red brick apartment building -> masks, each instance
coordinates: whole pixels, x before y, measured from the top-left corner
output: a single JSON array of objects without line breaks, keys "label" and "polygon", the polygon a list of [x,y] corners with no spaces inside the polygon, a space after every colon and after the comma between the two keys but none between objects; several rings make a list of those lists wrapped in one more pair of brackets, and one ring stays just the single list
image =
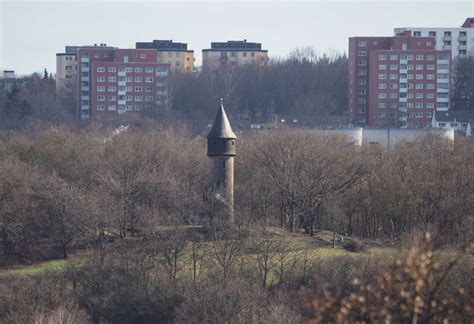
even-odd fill
[{"label": "red brick apartment building", "polygon": [[377,127],[430,127],[434,111],[445,111],[450,108],[451,54],[449,50],[436,50],[435,37],[413,37],[406,35],[399,35],[391,37],[349,37],[348,109],[352,123]]},{"label": "red brick apartment building", "polygon": [[164,107],[168,104],[168,84],[169,64],[157,64],[157,54],[155,50],[149,49],[127,49],[107,48],[99,46],[79,48],[77,53],[78,69],[77,83],[78,90],[78,114],[81,119],[112,119],[121,114],[136,114],[142,111]]}]

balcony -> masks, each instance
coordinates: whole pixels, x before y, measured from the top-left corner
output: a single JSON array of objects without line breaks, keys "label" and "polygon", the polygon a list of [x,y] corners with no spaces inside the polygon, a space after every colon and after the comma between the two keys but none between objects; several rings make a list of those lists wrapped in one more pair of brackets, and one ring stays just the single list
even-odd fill
[{"label": "balcony", "polygon": [[126,82],[124,81],[119,81],[118,84],[118,86],[126,86]]},{"label": "balcony", "polygon": [[82,86],[81,89],[81,91],[89,91],[89,87],[85,86]]},{"label": "balcony", "polygon": [[126,91],[118,91],[118,95],[121,96],[125,96],[126,95]]},{"label": "balcony", "polygon": [[407,120],[407,117],[405,116],[401,116],[400,118],[399,116],[399,121],[404,122],[408,121]]},{"label": "balcony", "polygon": [[81,100],[89,100],[89,96],[81,96]]},{"label": "balcony", "polygon": [[399,112],[407,112],[407,108],[399,108]]},{"label": "balcony", "polygon": [[81,57],[80,61],[84,63],[88,63],[89,62],[89,58],[83,57]]},{"label": "balcony", "polygon": [[449,102],[449,98],[442,98],[438,97],[437,100],[437,102],[446,102],[444,103]]},{"label": "balcony", "polygon": [[461,59],[463,59],[467,58],[467,54],[460,54],[457,56]]},{"label": "balcony", "polygon": [[407,101],[407,98],[399,98],[399,102],[404,103],[408,102]]},{"label": "balcony", "polygon": [[459,50],[467,50],[467,45],[459,45]]},{"label": "balcony", "polygon": [[443,41],[452,41],[452,36],[448,36],[447,35],[443,36]]},{"label": "balcony", "polygon": [[468,40],[467,36],[459,36],[458,39],[458,41],[467,41]]},{"label": "balcony", "polygon": [[118,105],[120,106],[121,105],[125,106],[126,105],[126,101],[124,100],[118,100]]},{"label": "balcony", "polygon": [[452,49],[452,45],[443,45],[443,50],[451,50]]},{"label": "balcony", "polygon": [[81,105],[81,112],[83,110],[87,110],[88,112],[89,108],[89,105]]},{"label": "balcony", "polygon": [[124,76],[122,77],[126,76],[126,72],[124,71],[120,71],[122,72],[118,72],[118,76],[121,77],[119,76]]},{"label": "balcony", "polygon": [[89,72],[89,68],[87,67],[81,67],[81,72]]}]

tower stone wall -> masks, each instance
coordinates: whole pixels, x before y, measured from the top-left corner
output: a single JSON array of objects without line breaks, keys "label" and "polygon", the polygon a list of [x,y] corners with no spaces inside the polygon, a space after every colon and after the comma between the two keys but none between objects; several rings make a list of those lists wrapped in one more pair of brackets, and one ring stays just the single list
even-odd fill
[{"label": "tower stone wall", "polygon": [[219,108],[213,125],[207,137],[208,141],[208,150],[207,154],[210,159],[211,165],[211,172],[210,187],[212,199],[216,200],[223,205],[225,210],[227,210],[227,221],[229,225],[233,225],[234,221],[234,158],[236,154],[235,142],[236,136],[232,130],[231,126],[227,117],[221,99],[221,104]]}]

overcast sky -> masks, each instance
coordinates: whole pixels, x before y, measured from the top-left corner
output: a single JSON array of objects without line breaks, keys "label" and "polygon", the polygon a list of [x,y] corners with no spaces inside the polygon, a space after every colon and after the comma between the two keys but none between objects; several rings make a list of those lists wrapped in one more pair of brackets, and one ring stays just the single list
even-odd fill
[{"label": "overcast sky", "polygon": [[213,1],[209,2],[183,1],[94,1],[10,1],[0,0],[0,19],[1,23],[0,44],[0,69],[12,69],[21,74],[31,73],[45,68],[55,73],[55,53],[64,51],[64,46],[102,43],[123,48],[133,48],[136,41],[150,41],[154,39],[169,39],[188,43],[188,48],[195,50],[196,64],[201,65],[201,49],[210,47],[210,41],[242,40],[261,42],[264,49],[268,50],[271,57],[284,57],[293,49],[300,46],[312,46],[320,53],[336,50],[342,53],[347,51],[348,36],[391,36],[394,27],[421,26],[458,27],[469,16],[474,16],[474,1],[421,1],[417,2],[391,1],[305,1],[301,2],[277,1],[252,2],[248,1]]}]

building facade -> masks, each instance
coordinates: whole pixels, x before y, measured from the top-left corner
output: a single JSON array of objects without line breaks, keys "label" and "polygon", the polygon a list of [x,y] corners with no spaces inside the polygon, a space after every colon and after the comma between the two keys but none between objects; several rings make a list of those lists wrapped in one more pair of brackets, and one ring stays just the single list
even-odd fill
[{"label": "building facade", "polygon": [[474,18],[467,18],[461,27],[448,27],[444,28],[440,27],[399,27],[394,29],[395,35],[407,35],[415,37],[434,37],[436,41],[436,50],[449,50],[453,59],[458,58],[463,58],[474,55]]},{"label": "building facade", "polygon": [[79,48],[77,52],[77,58],[79,73],[77,77],[78,105],[78,114],[81,119],[113,119],[122,114],[134,114],[155,109],[165,109],[168,103],[168,86],[169,64],[157,64],[157,51],[148,49],[122,49],[90,48]]},{"label": "building facade", "polygon": [[109,47],[105,44],[94,45],[74,46],[66,46],[64,53],[56,53],[56,86],[57,90],[64,89],[66,86],[71,85],[77,80],[78,67],[77,64],[77,53],[80,48],[91,48],[110,49],[114,49],[114,47]]},{"label": "building facade", "polygon": [[189,73],[194,71],[194,63],[195,59],[193,50],[187,50],[187,43],[182,43],[174,42],[171,40],[154,40],[151,42],[136,42],[136,49],[153,49],[157,51],[157,63],[164,64],[169,64],[171,71],[176,72],[185,72]]},{"label": "building facade", "polygon": [[393,36],[395,37],[353,37],[349,39],[348,104],[350,119],[353,124],[367,125],[379,127],[430,127],[434,111],[445,111],[450,108],[451,58],[451,51],[435,49],[435,38],[428,37]]},{"label": "building facade", "polygon": [[261,43],[257,43],[247,42],[247,40],[241,41],[213,42],[212,41],[210,49],[202,49],[202,66],[203,70],[217,69],[225,67],[244,66],[242,65],[253,64],[259,66],[259,67],[267,65],[268,61],[268,50],[262,50]]},{"label": "building facade", "polygon": [[13,86],[17,84],[17,80],[16,75],[14,70],[3,70],[2,76],[0,79],[0,94],[4,94],[11,91],[13,87]]}]

